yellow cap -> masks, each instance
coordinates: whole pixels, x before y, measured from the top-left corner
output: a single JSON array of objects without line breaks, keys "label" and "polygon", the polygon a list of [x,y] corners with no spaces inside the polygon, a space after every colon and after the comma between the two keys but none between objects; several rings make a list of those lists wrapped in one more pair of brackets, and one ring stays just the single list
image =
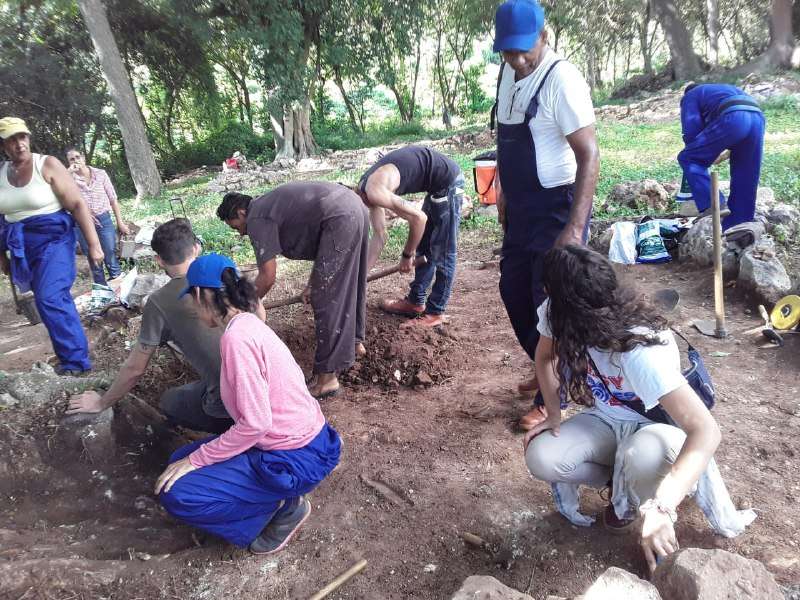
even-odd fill
[{"label": "yellow cap", "polygon": [[7,117],[0,119],[0,139],[6,139],[19,133],[25,133],[29,135],[31,134],[24,120],[14,117]]}]

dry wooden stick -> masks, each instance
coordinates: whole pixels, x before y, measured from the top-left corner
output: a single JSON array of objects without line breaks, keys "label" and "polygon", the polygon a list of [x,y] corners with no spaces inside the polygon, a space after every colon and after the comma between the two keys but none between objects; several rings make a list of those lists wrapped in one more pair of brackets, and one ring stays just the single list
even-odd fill
[{"label": "dry wooden stick", "polygon": [[[282,299],[264,303],[264,308],[268,310],[302,302],[302,293]],[[368,274],[367,279],[367,283],[396,273],[400,270],[398,265],[395,265],[374,271]],[[414,268],[421,266],[427,263],[426,256],[418,256],[413,263]]]},{"label": "dry wooden stick", "polygon": [[340,587],[355,575],[364,569],[367,565],[367,559],[362,559],[349,569],[340,575],[315,594],[308,600],[321,600]]}]

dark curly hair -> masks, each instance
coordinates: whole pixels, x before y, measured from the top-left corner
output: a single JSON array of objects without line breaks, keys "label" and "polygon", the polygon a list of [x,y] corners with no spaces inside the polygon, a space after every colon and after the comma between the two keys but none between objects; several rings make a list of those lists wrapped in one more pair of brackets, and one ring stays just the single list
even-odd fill
[{"label": "dark curly hair", "polygon": [[239,209],[248,210],[252,197],[246,194],[235,192],[228,192],[223,198],[221,204],[217,207],[216,214],[220,220],[225,221],[235,218]]},{"label": "dark curly hair", "polygon": [[[620,283],[610,261],[601,254],[583,246],[569,245],[561,248],[553,248],[545,254],[543,265],[543,280],[549,299],[548,319],[554,342],[554,350],[558,360],[558,379],[573,401],[589,406],[593,405],[593,397],[587,384],[588,347],[620,353],[629,351],[638,346],[649,346],[662,343],[656,333],[668,328],[668,322],[632,288]],[[648,333],[633,333],[631,329],[643,326],[649,329]]]}]

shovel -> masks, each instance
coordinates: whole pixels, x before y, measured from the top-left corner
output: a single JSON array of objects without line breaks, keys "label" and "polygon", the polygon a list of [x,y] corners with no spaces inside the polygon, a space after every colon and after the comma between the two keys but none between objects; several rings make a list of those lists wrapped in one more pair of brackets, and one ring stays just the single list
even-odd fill
[{"label": "shovel", "polygon": [[665,313],[671,312],[676,308],[680,301],[680,296],[678,291],[672,288],[666,288],[657,291],[653,294],[652,301],[656,308]]},{"label": "shovel", "polygon": [[759,304],[758,309],[761,316],[765,322],[764,327],[761,332],[764,337],[771,342],[776,344],[781,347],[784,345],[783,337],[774,329],[769,316],[764,306]]},{"label": "shovel", "polygon": [[[264,306],[267,310],[290,305],[302,302],[302,294],[297,294],[290,297],[265,303]],[[393,265],[393,266],[375,271],[367,275],[367,283],[393,274],[399,272],[399,265]],[[421,266],[427,263],[427,258],[424,256],[418,256],[413,263],[414,268]]]}]

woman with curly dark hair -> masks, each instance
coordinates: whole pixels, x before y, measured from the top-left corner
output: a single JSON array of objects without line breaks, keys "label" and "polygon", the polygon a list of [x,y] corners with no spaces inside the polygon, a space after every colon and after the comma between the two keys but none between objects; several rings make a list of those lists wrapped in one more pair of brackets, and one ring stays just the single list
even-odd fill
[{"label": "woman with curly dark hair", "polygon": [[[538,309],[540,339],[536,352],[537,372],[549,417],[524,436],[526,464],[534,477],[552,483],[557,509],[575,524],[588,525],[594,520],[578,513],[577,485],[601,488],[611,485],[610,502],[602,516],[607,530],[625,532],[642,516],[641,543],[649,568],[654,570],[657,560],[679,549],[674,527],[679,503],[696,489],[698,502],[717,531],[728,536],[738,535],[755,516],[752,512],[736,512],[712,458],[721,438],[715,419],[682,375],[679,350],[667,323],[631,289],[620,284],[611,264],[605,257],[585,247],[572,245],[550,250],[544,258],[544,282],[548,297]],[[587,408],[561,423],[560,400],[565,394],[573,401]],[[651,421],[644,413],[660,405],[677,426]]]}]

